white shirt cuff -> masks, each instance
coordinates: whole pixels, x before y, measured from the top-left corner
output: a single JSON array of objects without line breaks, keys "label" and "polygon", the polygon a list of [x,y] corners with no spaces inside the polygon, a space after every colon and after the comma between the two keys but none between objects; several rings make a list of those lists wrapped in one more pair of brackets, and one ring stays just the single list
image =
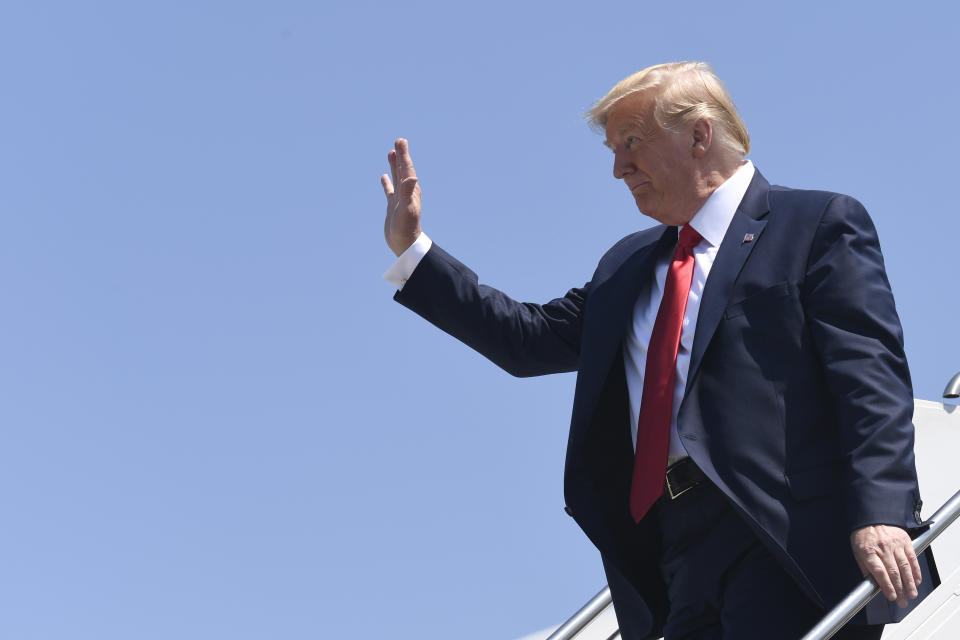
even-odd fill
[{"label": "white shirt cuff", "polygon": [[415,242],[402,253],[388,270],[383,274],[383,278],[395,286],[398,290],[402,289],[424,256],[432,246],[432,240],[422,231]]}]

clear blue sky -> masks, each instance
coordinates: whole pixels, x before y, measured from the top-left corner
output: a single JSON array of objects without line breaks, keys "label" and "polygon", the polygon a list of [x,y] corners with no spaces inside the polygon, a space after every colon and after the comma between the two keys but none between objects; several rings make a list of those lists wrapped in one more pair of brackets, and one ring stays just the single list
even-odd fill
[{"label": "clear blue sky", "polygon": [[904,329],[917,397],[936,399],[960,363],[958,337],[957,85],[954,66],[958,14],[948,2],[650,3],[482,2],[58,2],[7,0],[0,12],[0,294],[0,510],[0,638],[19,640],[442,638],[509,640],[562,620],[604,584],[598,556],[562,509],[562,467],[574,377],[514,380],[390,300],[392,288],[379,278],[393,257],[383,242],[380,176],[393,138],[409,137],[424,191],[424,226],[431,236],[490,282],[520,298],[545,301],[585,282],[606,247],[647,223],[611,172],[611,155],[583,123],[582,113],[618,79],[649,64],[678,59],[708,59],[727,83],[752,133],[754,162],[771,182],[847,192],[863,201],[877,223]]}]

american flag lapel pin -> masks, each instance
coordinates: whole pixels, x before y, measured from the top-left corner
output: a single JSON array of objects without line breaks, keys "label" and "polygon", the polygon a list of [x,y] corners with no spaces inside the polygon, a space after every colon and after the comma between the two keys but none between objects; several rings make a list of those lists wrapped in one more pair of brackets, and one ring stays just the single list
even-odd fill
[{"label": "american flag lapel pin", "polygon": [[755,234],[751,233],[748,233],[744,235],[741,245],[742,244],[749,243],[753,241],[755,238]]}]

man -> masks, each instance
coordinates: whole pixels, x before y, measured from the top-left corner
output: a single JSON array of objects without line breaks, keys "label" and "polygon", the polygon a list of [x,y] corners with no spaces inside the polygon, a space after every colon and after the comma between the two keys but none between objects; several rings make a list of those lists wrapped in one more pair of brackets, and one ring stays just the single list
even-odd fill
[{"label": "man", "polygon": [[[909,532],[922,524],[913,452],[912,393],[900,328],[873,225],[862,206],[845,195],[771,187],[747,159],[749,136],[722,84],[705,63],[673,63],[649,68],[620,81],[588,114],[614,154],[614,175],[626,183],[640,211],[661,224],[622,239],[601,259],[590,282],[545,305],[519,304],[493,288],[478,285],[475,274],[421,234],[420,192],[407,143],[401,138],[388,156],[392,177],[381,177],[388,204],[384,236],[399,260],[385,276],[399,286],[396,299],[517,376],[578,371],[565,474],[567,509],[601,552],[623,638],[798,638],[865,575],[873,576],[888,601],[903,607],[936,585],[935,567],[913,553]],[[838,638],[879,638],[884,624],[904,614],[878,598]]]}]

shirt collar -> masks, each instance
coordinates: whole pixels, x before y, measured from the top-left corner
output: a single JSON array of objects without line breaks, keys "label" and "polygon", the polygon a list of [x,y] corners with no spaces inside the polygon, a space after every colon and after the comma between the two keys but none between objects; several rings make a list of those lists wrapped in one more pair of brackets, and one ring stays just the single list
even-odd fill
[{"label": "shirt collar", "polygon": [[689,223],[705,240],[715,247],[719,247],[738,207],[755,173],[755,169],[751,161],[747,160],[734,174],[717,188],[708,198]]}]

